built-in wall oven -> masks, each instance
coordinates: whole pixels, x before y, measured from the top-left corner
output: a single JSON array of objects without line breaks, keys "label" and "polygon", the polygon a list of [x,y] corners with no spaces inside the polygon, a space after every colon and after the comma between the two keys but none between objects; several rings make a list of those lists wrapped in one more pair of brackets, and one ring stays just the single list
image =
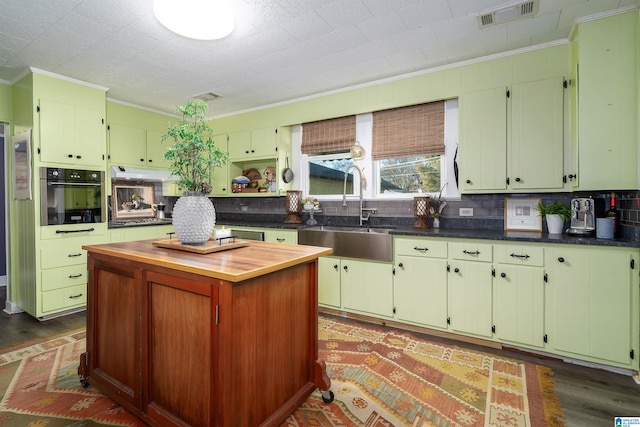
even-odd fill
[{"label": "built-in wall oven", "polygon": [[88,223],[99,223],[105,221],[104,202],[104,171],[41,167],[40,172],[41,206],[41,226],[52,225]]}]

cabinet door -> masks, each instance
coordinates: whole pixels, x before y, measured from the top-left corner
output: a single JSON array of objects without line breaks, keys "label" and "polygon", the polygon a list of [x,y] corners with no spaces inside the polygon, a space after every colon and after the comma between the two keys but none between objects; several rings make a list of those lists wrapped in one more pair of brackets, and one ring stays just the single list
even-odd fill
[{"label": "cabinet door", "polygon": [[631,363],[630,352],[637,344],[638,328],[637,307],[633,307],[637,299],[637,271],[632,266],[633,255],[629,252],[603,249],[562,247],[550,249],[550,258],[546,263],[550,270],[548,286],[551,294],[548,305],[549,317],[553,319],[551,341],[554,349],[626,365]]},{"label": "cabinet door", "polygon": [[230,133],[228,136],[228,149],[230,159],[243,159],[251,157],[251,131],[240,132]]},{"label": "cabinet door", "polygon": [[[211,195],[227,195],[230,184],[228,173],[229,168],[227,163],[226,165],[214,169],[212,174],[210,183],[212,187]],[[216,147],[225,152],[228,152],[228,138],[226,134],[216,135],[213,139]]]},{"label": "cabinet door", "polygon": [[397,256],[394,280],[394,301],[398,320],[413,322],[428,326],[446,329],[447,325],[447,263],[446,259],[424,258],[405,256]]},{"label": "cabinet door", "polygon": [[491,264],[471,261],[456,261],[450,263],[448,278],[448,294],[450,325],[453,331],[485,337],[492,337],[492,299]]},{"label": "cabinet door", "polygon": [[459,148],[460,170],[459,185],[462,193],[492,190],[506,190],[507,166],[507,107],[506,88],[497,88],[483,91],[464,94],[460,96],[460,139]]},{"label": "cabinet door", "polygon": [[393,317],[393,288],[392,265],[388,264],[348,259],[343,259],[341,265],[341,283],[342,301],[344,309],[350,309],[386,317]]},{"label": "cabinet door", "polygon": [[162,143],[164,132],[147,129],[146,134],[146,165],[150,167],[168,169],[171,163],[165,159],[164,155],[171,142],[169,139]]},{"label": "cabinet door", "polygon": [[341,285],[340,274],[341,268],[340,263],[340,259],[331,257],[320,257],[318,260],[318,302],[320,305],[341,308]]},{"label": "cabinet door", "polygon": [[580,190],[638,189],[638,64],[637,13],[627,13],[580,24],[578,35],[579,62],[578,85],[578,143],[579,169],[578,174]]},{"label": "cabinet door", "polygon": [[74,142],[77,161],[75,163],[90,166],[103,166],[105,163],[105,128],[102,112],[76,107],[74,109]]},{"label": "cabinet door", "polygon": [[40,158],[42,162],[63,163],[74,164],[76,154],[74,140],[74,107],[71,105],[45,99],[41,99],[39,119],[40,125]]},{"label": "cabinet door", "polygon": [[511,149],[510,162],[511,166],[510,181],[511,188],[515,190],[534,189],[563,189],[564,118],[563,85],[562,77],[543,80],[514,85],[511,90]]},{"label": "cabinet door", "polygon": [[499,340],[539,347],[544,347],[544,274],[541,268],[499,264],[495,270],[496,274],[493,280],[493,323],[495,327],[495,335]]},{"label": "cabinet door", "polygon": [[251,130],[251,141],[252,155],[255,157],[275,157],[277,154],[277,130],[274,128],[266,128],[262,129]]},{"label": "cabinet door", "polygon": [[146,133],[145,129],[127,126],[114,123],[109,124],[109,133],[110,151],[109,160],[111,164],[120,165],[146,166]]}]

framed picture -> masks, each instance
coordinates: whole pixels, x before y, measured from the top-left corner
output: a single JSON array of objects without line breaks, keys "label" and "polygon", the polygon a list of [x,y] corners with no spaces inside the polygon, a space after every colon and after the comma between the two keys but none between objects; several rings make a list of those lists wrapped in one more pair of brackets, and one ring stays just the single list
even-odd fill
[{"label": "framed picture", "polygon": [[146,185],[144,184],[126,184],[114,183],[112,187],[112,218],[120,220],[129,219],[155,217],[152,207],[155,203],[154,199],[155,195],[153,184]]},{"label": "framed picture", "polygon": [[504,205],[504,230],[534,231],[542,232],[542,219],[538,210],[538,205],[542,200],[538,198],[505,198]]}]

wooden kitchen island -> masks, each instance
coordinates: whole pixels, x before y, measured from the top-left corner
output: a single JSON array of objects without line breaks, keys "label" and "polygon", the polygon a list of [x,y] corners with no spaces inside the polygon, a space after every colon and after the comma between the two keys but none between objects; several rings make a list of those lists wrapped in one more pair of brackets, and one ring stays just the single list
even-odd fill
[{"label": "wooden kitchen island", "polygon": [[331,249],[316,247],[252,241],[247,246],[209,254],[198,254],[154,246],[151,240],[84,246],[88,253],[87,349],[81,358],[79,373],[87,381],[150,425],[163,426],[241,426],[278,425],[318,387],[326,401],[331,401],[330,383],[323,361],[318,359],[317,336],[317,257],[331,254]]}]

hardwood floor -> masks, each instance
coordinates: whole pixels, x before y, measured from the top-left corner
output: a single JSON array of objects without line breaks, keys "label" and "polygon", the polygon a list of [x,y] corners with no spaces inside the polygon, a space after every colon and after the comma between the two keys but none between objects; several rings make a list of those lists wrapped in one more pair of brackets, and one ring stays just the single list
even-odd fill
[{"label": "hardwood floor", "polygon": [[[8,346],[35,339],[49,336],[66,330],[84,326],[85,324],[85,311],[41,322],[25,313],[14,314],[10,315],[0,309],[0,349]],[[6,298],[6,286],[0,287],[0,306],[4,309]]]},{"label": "hardwood floor", "polygon": [[[567,363],[558,360],[539,357],[534,355],[504,350],[498,350],[421,334],[413,333],[427,339],[445,342],[507,357],[525,360],[552,368],[555,374],[554,378],[558,396],[565,414],[567,427],[614,427],[614,417],[619,416],[640,417],[640,386],[629,376]],[[83,326],[85,322],[85,313],[83,312],[41,322],[24,313],[11,315],[0,311],[0,348],[30,340],[51,335],[65,330]],[[0,302],[3,306],[6,299],[6,288],[0,286]],[[343,322],[350,319],[340,318]]]}]

